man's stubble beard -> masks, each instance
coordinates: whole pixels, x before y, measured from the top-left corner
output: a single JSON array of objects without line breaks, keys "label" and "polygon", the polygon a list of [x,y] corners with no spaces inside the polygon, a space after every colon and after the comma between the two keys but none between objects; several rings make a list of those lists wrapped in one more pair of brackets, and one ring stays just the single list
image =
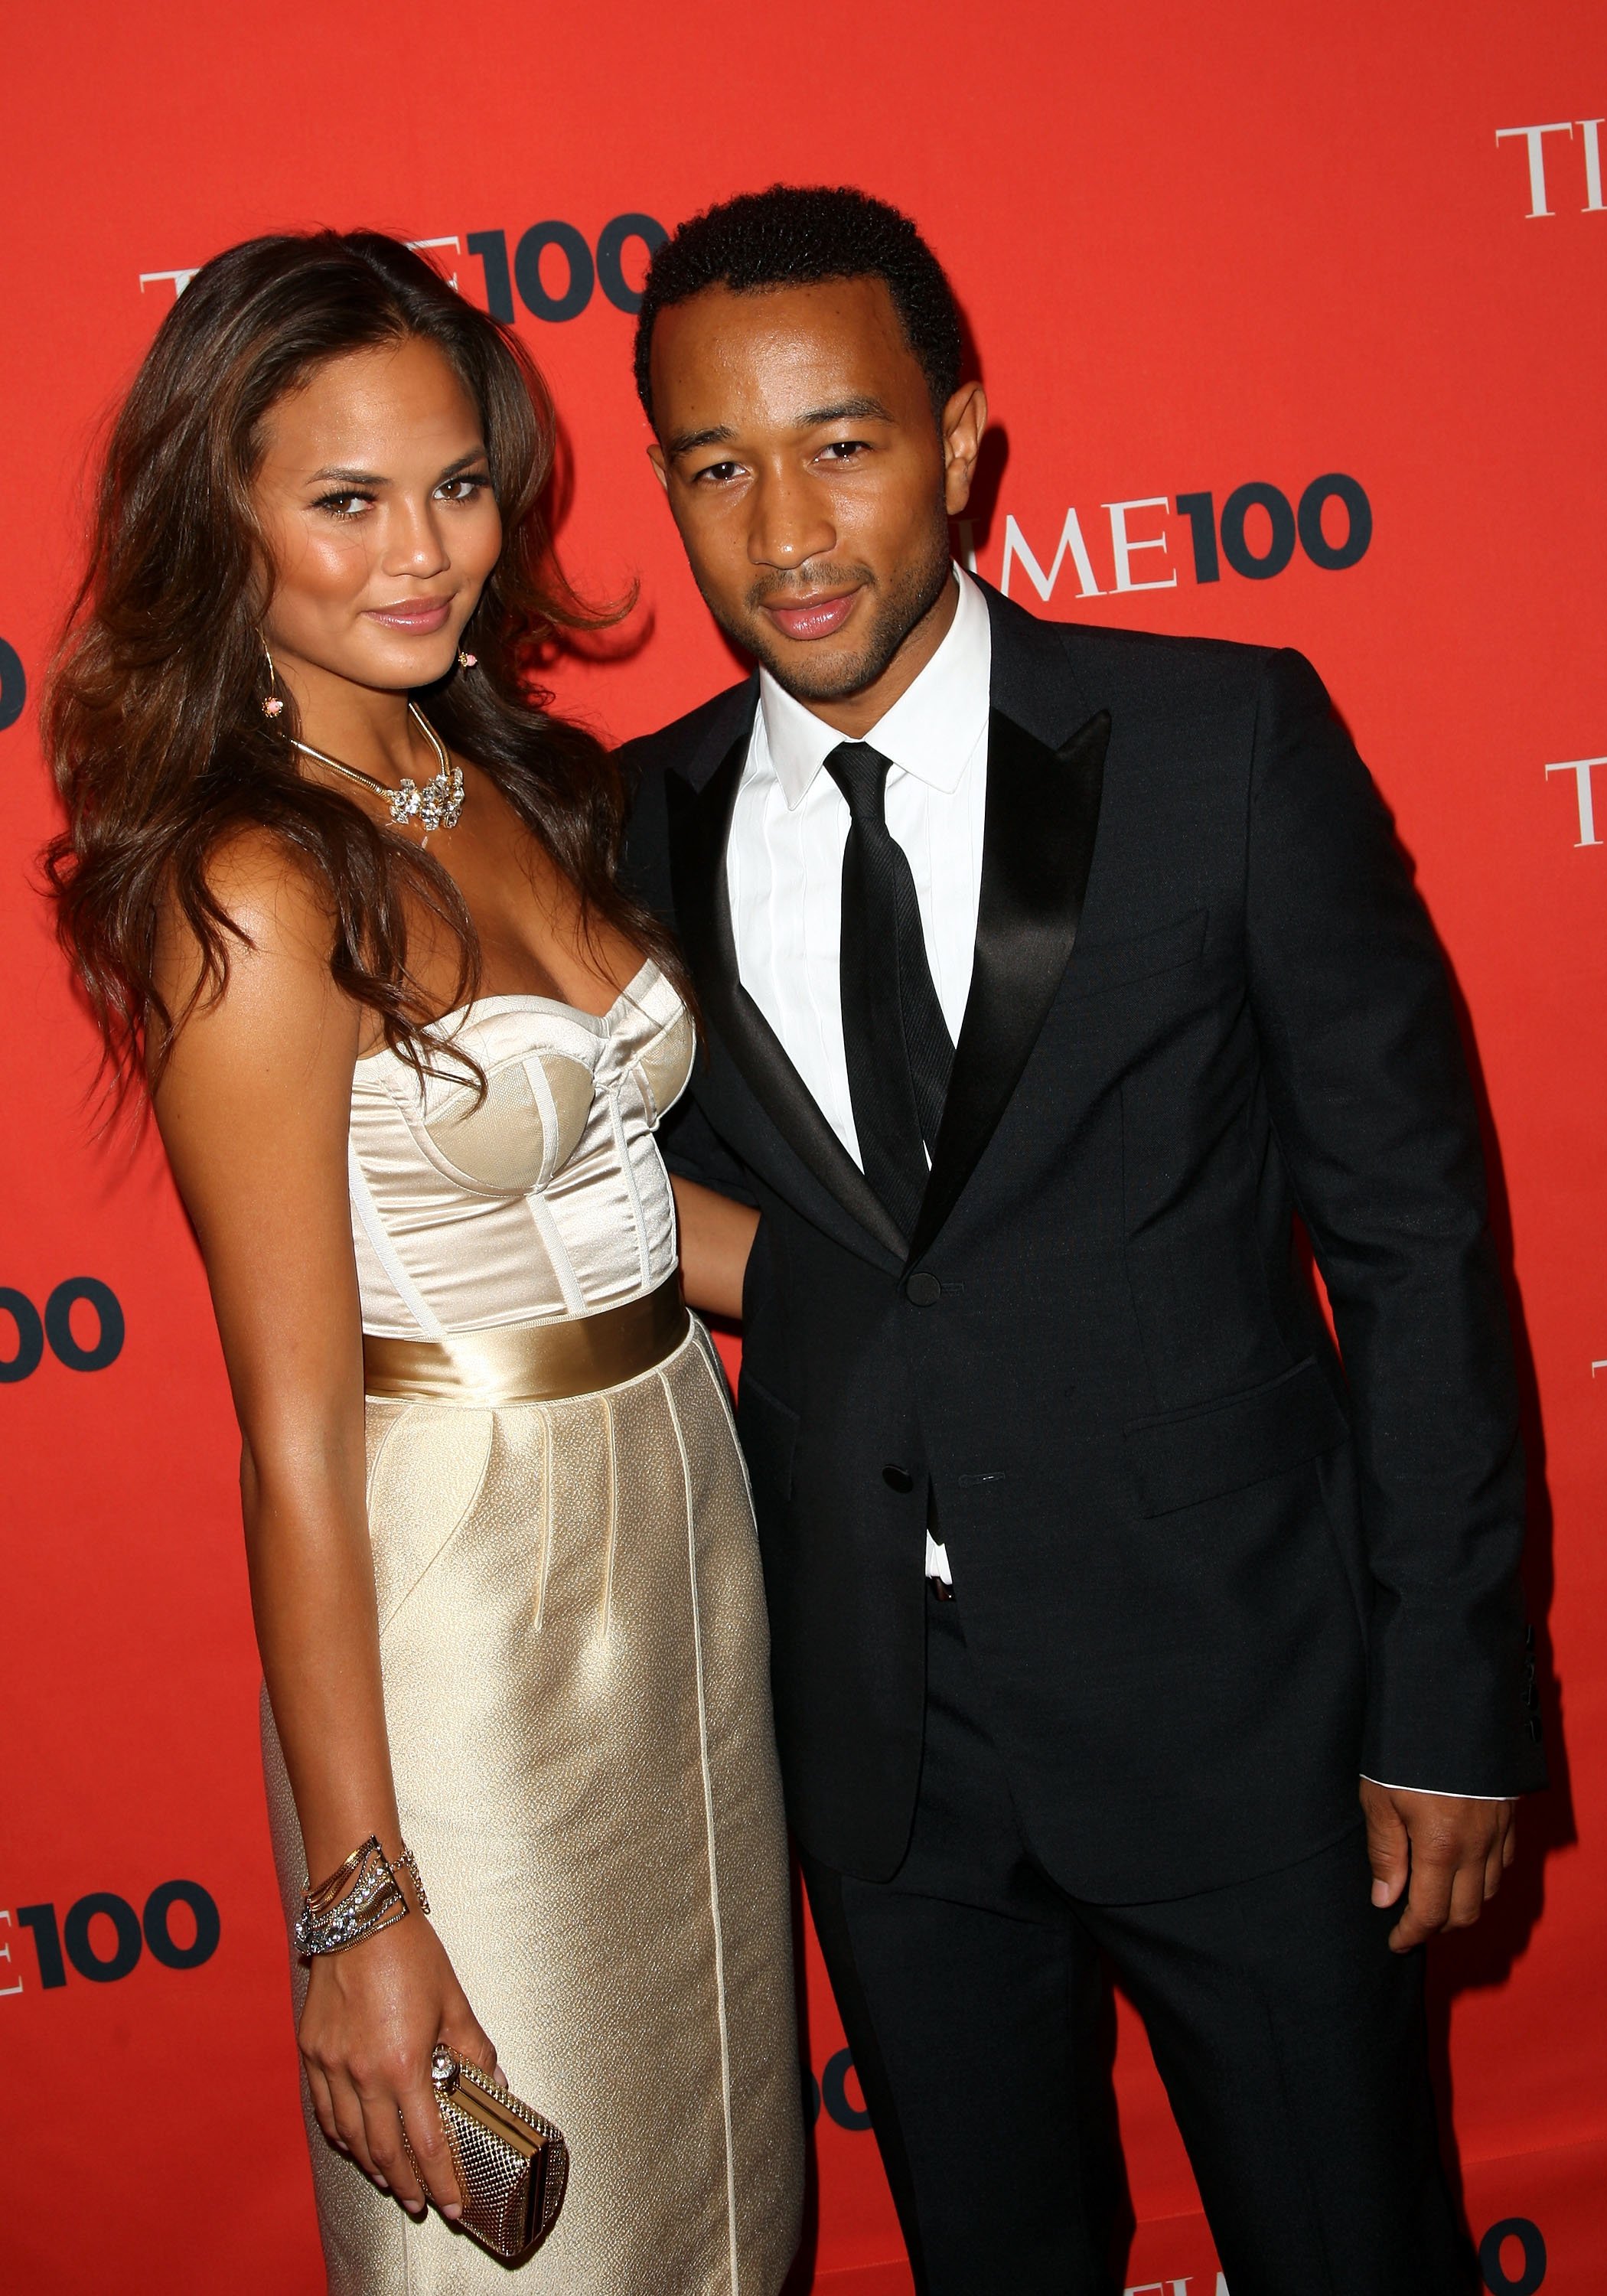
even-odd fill
[{"label": "man's stubble beard", "polygon": [[[740,621],[726,613],[704,588],[705,603],[726,636],[745,652],[752,652],[788,693],[804,704],[845,701],[875,685],[888,670],[906,641],[940,599],[953,567],[946,512],[933,525],[927,553],[899,566],[886,588],[873,587],[872,623],[857,654],[823,662],[819,675],[811,675],[807,662],[782,661],[767,640],[758,603],[751,608],[755,619]],[[784,601],[786,592],[771,582],[761,594],[767,601]],[[869,569],[848,568],[840,572],[870,582]],[[830,569],[809,574],[810,586],[832,578]]]}]

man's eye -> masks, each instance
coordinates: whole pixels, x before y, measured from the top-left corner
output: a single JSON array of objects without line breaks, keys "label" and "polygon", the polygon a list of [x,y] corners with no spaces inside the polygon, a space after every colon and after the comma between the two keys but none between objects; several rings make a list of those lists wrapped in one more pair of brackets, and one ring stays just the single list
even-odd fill
[{"label": "man's eye", "polygon": [[841,462],[855,459],[867,451],[867,442],[850,439],[832,442],[824,451],[827,457]]},{"label": "man's eye", "polygon": [[741,466],[732,461],[726,461],[705,468],[697,472],[694,483],[708,481],[723,484],[727,482],[739,472]]}]

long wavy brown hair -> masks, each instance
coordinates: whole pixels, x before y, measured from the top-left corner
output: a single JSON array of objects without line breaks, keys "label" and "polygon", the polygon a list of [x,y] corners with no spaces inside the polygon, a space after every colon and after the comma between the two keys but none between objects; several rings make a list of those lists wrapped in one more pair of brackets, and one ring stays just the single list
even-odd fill
[{"label": "long wavy brown hair", "polygon": [[[546,713],[537,668],[556,634],[596,629],[618,616],[584,606],[558,570],[541,504],[555,453],[555,418],[543,381],[516,337],[463,299],[420,257],[387,235],[325,232],[258,237],[208,262],[166,316],[112,428],[96,493],[89,560],[49,682],[44,735],[68,821],[44,856],[61,939],[97,1024],[117,1098],[142,1074],[154,1088],[177,1027],[227,983],[230,947],[243,938],[212,891],[208,866],[223,840],[249,828],[269,831],[323,888],[331,916],[331,972],[344,992],[378,1016],[387,1044],[421,1069],[438,1057],[429,1007],[408,966],[408,903],[447,929],[460,952],[455,1007],[476,993],[481,956],[471,918],[448,874],[429,856],[297,768],[293,700],[272,720],[262,710],[269,674],[258,624],[274,578],[251,497],[267,410],[330,357],[415,337],[442,350],[481,414],[504,544],[468,627],[477,664],[415,696],[441,735],[492,780],[578,891],[586,924],[605,919],[685,985],[679,960],[663,929],[617,877],[626,800],[616,764],[594,736]],[[195,993],[175,1014],[155,980],[156,929],[164,903],[182,913],[201,955]]]}]

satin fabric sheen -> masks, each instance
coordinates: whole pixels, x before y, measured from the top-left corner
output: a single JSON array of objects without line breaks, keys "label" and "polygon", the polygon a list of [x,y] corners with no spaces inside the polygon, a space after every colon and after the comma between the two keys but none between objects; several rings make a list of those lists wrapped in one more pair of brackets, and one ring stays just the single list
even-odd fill
[{"label": "satin fabric sheen", "polygon": [[474,1401],[489,1406],[534,1402],[553,1402],[627,1383],[666,1360],[686,1337],[689,1320],[677,1280],[673,1276],[644,1297],[586,1316],[490,1327],[438,1341],[404,1341],[368,1333],[363,1342],[365,1395],[370,1399]]},{"label": "satin fabric sheen", "polygon": [[479,1063],[488,1081],[483,1103],[460,1062],[444,1059],[421,1084],[408,1066],[384,1050],[357,1063],[353,1088],[349,1160],[354,1236],[365,1332],[414,1340],[513,1323],[586,1314],[643,1296],[676,1269],[674,1204],[652,1133],[685,1086],[693,1050],[691,1023],[671,986],[649,964],[600,1020],[539,996],[506,996],[484,998],[452,1021],[453,1042]]},{"label": "satin fabric sheen", "polygon": [[[785,1844],[767,1692],[767,1636],[749,1494],[719,1367],[696,1323],[665,1362],[613,1389],[551,1403],[368,1399],[368,1487],[388,1726],[403,1830],[424,1873],[437,1928],[514,2090],[563,2128],[572,2156],[569,2193],[553,2232],[516,2272],[532,2288],[589,2296],[775,2296],[796,2249],[801,2202],[802,2141]],[[538,998],[492,998],[456,1019],[457,1039],[485,1068],[491,1090],[480,1109],[453,1079],[418,1079],[389,1054],[360,1062],[353,1099],[354,1213],[365,1329],[416,1340],[591,1311],[648,1294],[675,1268],[673,1203],[652,1131],[687,1080],[693,1038],[678,997],[650,965],[600,1021]],[[309,2146],[332,2296],[434,2296],[506,2285],[506,2270],[433,2213],[418,2226],[324,2141],[307,2109]],[[266,1700],[264,1761],[286,1919],[299,1904],[306,1863]],[[298,2013],[307,1973],[291,1962]]]}]

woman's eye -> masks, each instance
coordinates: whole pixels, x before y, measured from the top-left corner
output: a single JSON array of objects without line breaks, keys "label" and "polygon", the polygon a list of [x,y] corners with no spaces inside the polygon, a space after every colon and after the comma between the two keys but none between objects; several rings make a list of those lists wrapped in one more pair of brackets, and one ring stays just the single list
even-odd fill
[{"label": "woman's eye", "polygon": [[347,492],[329,495],[319,499],[315,506],[338,518],[348,519],[357,517],[372,504],[373,497],[364,494]]},{"label": "woman's eye", "polygon": [[461,476],[446,481],[438,491],[447,500],[458,503],[464,503],[474,499],[477,495],[489,487],[488,474],[478,473]]}]

